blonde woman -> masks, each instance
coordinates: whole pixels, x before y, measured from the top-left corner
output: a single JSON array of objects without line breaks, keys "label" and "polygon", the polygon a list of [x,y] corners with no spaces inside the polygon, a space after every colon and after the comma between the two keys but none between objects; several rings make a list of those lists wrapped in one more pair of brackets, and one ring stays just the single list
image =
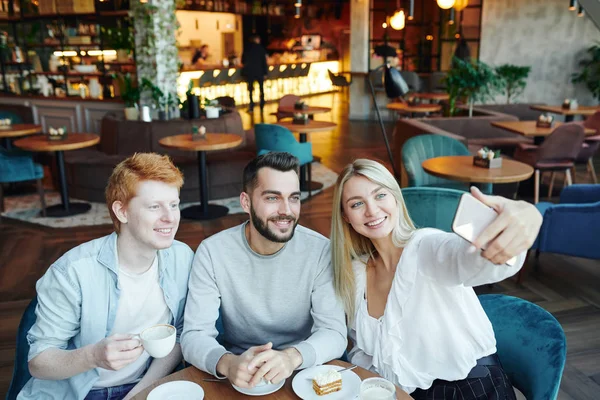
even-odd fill
[{"label": "blonde woman", "polygon": [[[473,246],[455,234],[429,228],[416,229],[406,209],[400,188],[390,172],[376,161],[358,159],[343,170],[336,183],[332,219],[331,240],[336,292],[343,301],[348,318],[349,335],[354,345],[348,356],[351,362],[376,372],[401,387],[416,399],[515,399],[513,389],[496,356],[496,344],[492,327],[473,290],[473,286],[500,281],[518,272],[524,261],[526,251],[536,238],[543,219],[535,207],[528,203],[483,194],[473,187],[472,194],[499,213],[499,217],[478,237]],[[514,256],[519,256],[513,268],[504,263]],[[487,243],[485,252],[478,250]]]}]

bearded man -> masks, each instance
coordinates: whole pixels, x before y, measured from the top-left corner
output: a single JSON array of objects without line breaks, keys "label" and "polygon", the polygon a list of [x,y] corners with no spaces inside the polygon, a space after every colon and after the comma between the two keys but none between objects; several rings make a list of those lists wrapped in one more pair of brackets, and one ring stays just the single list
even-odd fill
[{"label": "bearded man", "polygon": [[[347,333],[343,308],[334,291],[329,240],[320,234],[297,224],[301,207],[297,159],[289,153],[273,152],[257,157],[244,168],[243,191],[240,196],[241,205],[250,217],[249,221],[214,235],[202,242],[196,252],[190,277],[183,332],[181,341],[184,358],[198,368],[221,378],[228,378],[234,385],[244,388],[252,388],[263,379],[276,384],[289,377],[293,371],[325,363],[342,355],[347,345]],[[220,315],[223,323],[223,340],[218,343],[216,323]]]}]

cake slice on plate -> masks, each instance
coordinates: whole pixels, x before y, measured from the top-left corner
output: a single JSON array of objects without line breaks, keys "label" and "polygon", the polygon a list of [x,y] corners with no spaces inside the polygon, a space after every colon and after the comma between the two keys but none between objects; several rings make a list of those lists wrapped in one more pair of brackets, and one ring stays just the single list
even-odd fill
[{"label": "cake slice on plate", "polygon": [[340,373],[334,369],[330,369],[314,377],[312,381],[313,389],[317,395],[321,396],[325,395],[342,390],[342,378]]}]

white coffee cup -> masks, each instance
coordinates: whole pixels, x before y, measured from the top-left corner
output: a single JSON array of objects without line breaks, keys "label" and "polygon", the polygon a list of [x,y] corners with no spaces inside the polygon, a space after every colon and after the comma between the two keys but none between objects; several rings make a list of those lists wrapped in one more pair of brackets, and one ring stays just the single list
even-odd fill
[{"label": "white coffee cup", "polygon": [[396,389],[394,385],[390,382],[385,379],[381,378],[369,378],[364,380],[363,380],[360,386],[360,400],[396,400]]},{"label": "white coffee cup", "polygon": [[174,326],[167,324],[158,324],[145,329],[139,334],[139,337],[145,350],[154,358],[162,358],[167,356],[173,349],[176,341],[176,329]]}]

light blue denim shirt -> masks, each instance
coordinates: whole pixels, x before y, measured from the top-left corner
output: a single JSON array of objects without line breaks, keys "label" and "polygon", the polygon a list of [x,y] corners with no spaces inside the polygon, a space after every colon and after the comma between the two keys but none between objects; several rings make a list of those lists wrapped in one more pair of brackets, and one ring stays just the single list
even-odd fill
[{"label": "light blue denim shirt", "polygon": [[[73,349],[96,343],[108,336],[112,329],[117,311],[120,293],[116,252],[117,233],[85,243],[69,251],[53,264],[37,283],[36,287],[38,300],[36,311],[37,320],[26,337],[30,345],[29,361],[48,348]],[[172,323],[177,327],[177,343],[183,328],[183,319],[189,276],[194,254],[186,244],[175,241],[170,248],[158,251],[159,284],[163,291],[166,303],[173,317]],[[84,399],[98,378],[98,373],[96,368],[64,380],[44,380],[33,378],[29,380],[19,395],[17,399]]]}]

